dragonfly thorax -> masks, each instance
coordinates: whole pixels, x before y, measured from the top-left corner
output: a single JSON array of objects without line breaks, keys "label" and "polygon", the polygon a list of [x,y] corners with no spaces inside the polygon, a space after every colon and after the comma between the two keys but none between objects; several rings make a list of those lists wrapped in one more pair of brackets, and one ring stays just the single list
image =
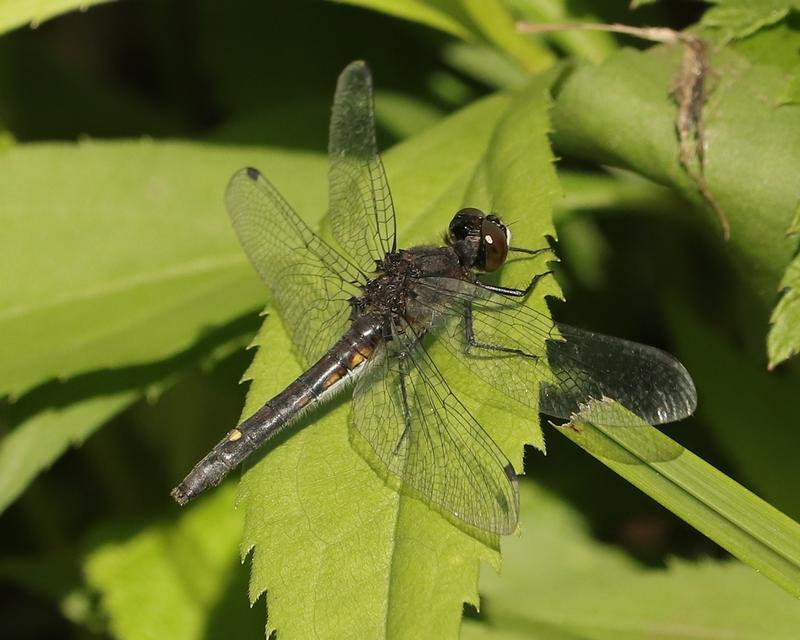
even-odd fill
[{"label": "dragonfly thorax", "polygon": [[389,252],[377,265],[378,269],[376,276],[367,282],[362,289],[363,293],[361,298],[355,300],[353,305],[355,314],[359,315],[375,313],[383,316],[404,314],[409,293],[409,281],[420,277],[424,274],[412,251]]}]

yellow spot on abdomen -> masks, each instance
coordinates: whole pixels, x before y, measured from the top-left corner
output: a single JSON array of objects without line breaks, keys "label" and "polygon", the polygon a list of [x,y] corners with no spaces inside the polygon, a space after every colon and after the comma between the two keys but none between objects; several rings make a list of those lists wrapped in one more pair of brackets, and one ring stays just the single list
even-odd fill
[{"label": "yellow spot on abdomen", "polygon": [[360,349],[355,351],[349,358],[347,362],[347,367],[351,370],[357,367],[367,359],[372,353],[373,349],[363,346]]},{"label": "yellow spot on abdomen", "polygon": [[323,386],[326,390],[328,388],[341,379],[345,373],[343,369],[335,371],[328,376],[323,383]]},{"label": "yellow spot on abdomen", "polygon": [[237,429],[233,429],[230,434],[228,439],[230,442],[234,442],[240,439],[243,435],[241,431]]}]

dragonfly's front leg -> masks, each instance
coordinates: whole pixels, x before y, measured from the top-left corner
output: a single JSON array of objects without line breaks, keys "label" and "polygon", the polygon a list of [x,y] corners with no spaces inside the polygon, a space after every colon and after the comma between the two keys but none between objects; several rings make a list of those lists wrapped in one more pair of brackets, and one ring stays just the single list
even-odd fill
[{"label": "dragonfly's front leg", "polygon": [[473,324],[472,305],[471,301],[466,301],[464,308],[464,321],[465,337],[468,344],[473,347],[491,351],[495,351],[517,355],[535,360],[539,357],[521,350],[521,349],[494,344],[481,341],[476,338],[474,332]]},{"label": "dragonfly's front leg", "polygon": [[[502,295],[522,298],[526,297],[534,290],[541,279],[546,276],[553,274],[549,269],[548,271],[534,275],[527,287],[523,289],[504,287],[497,285],[488,284],[476,279],[476,283],[483,288]],[[509,247],[509,252],[523,253],[530,256],[537,256],[541,254],[555,251],[550,246],[537,249],[530,249],[519,247]]]},{"label": "dragonfly's front leg", "polygon": [[550,270],[534,275],[530,282],[525,289],[520,289],[500,286],[482,282],[481,280],[476,278],[475,283],[482,288],[506,296],[524,298],[528,296],[536,287],[543,277],[554,273]]},{"label": "dragonfly's front leg", "polygon": [[539,255],[543,253],[552,252],[554,253],[554,248],[547,246],[549,247],[545,247],[537,249],[531,249],[519,247],[509,247],[509,252],[523,253],[531,256],[535,256]]}]

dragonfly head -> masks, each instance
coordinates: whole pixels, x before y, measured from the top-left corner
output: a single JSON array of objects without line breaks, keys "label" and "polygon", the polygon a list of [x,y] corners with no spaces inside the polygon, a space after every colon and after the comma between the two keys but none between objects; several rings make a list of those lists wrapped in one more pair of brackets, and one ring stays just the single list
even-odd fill
[{"label": "dragonfly head", "polygon": [[450,224],[445,239],[448,245],[453,247],[457,252],[462,263],[467,267],[481,271],[490,272],[495,271],[501,267],[505,261],[508,253],[510,240],[510,231],[497,216],[491,214],[487,215],[477,208],[464,208],[457,212]]}]

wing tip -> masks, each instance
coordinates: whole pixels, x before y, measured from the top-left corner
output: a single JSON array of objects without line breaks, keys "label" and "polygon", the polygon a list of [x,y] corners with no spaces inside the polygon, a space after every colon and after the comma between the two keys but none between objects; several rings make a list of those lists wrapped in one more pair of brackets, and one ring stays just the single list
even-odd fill
[{"label": "wing tip", "polygon": [[365,60],[361,59],[356,59],[351,62],[347,65],[343,71],[343,75],[346,73],[357,73],[361,75],[370,75],[370,68],[368,64]]}]

